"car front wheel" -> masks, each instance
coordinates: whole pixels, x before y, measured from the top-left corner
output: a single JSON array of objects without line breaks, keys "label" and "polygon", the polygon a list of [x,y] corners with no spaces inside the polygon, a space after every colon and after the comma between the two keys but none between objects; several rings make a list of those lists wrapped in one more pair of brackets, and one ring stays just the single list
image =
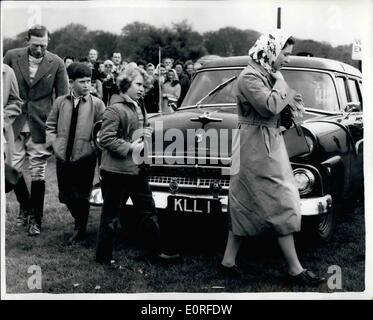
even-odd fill
[{"label": "car front wheel", "polygon": [[310,217],[305,217],[304,222],[302,226],[303,231],[307,234],[307,237],[311,237],[311,239],[320,242],[328,242],[332,237],[334,232],[336,216],[336,211],[333,205],[326,214]]}]

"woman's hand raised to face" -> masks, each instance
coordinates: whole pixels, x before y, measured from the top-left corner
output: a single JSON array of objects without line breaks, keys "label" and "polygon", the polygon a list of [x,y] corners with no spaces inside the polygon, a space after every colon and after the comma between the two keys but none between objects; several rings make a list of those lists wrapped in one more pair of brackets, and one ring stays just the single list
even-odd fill
[{"label": "woman's hand raised to face", "polygon": [[304,103],[301,94],[297,93],[289,104],[291,108],[291,110],[293,117],[303,117],[304,109]]},{"label": "woman's hand raised to face", "polygon": [[281,72],[277,70],[278,71],[272,72],[271,71],[271,76],[276,80],[284,80],[284,78]]}]

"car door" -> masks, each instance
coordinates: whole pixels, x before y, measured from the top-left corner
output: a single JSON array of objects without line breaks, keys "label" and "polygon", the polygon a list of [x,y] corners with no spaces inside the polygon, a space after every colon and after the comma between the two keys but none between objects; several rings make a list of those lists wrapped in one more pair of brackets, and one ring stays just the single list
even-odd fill
[{"label": "car door", "polygon": [[363,184],[363,106],[361,90],[359,79],[346,76],[344,80],[346,91],[347,104],[342,106],[344,114],[342,120],[343,125],[347,127],[351,136],[353,151],[351,154],[350,162],[349,181],[349,191],[358,190]]}]

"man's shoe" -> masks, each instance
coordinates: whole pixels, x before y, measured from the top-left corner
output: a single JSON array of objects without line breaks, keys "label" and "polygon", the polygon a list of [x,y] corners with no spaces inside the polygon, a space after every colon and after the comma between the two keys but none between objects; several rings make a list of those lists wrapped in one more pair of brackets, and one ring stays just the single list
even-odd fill
[{"label": "man's shoe", "polygon": [[27,225],[27,219],[20,215],[16,218],[16,226],[19,227],[23,227]]},{"label": "man's shoe", "polygon": [[167,252],[161,252],[157,254],[158,258],[162,259],[160,260],[166,260],[164,261],[171,260],[179,259],[182,256],[178,253],[174,252],[175,253]]},{"label": "man's shoe", "polygon": [[31,236],[36,236],[40,235],[41,231],[41,227],[36,223],[30,223],[28,227],[28,235]]},{"label": "man's shoe", "polygon": [[289,275],[290,281],[294,284],[308,286],[317,286],[325,282],[327,280],[323,277],[321,277],[312,272],[312,271],[305,269],[300,274],[293,276],[294,275]]},{"label": "man's shoe", "polygon": [[16,219],[16,226],[19,227],[26,227],[28,223],[28,212],[21,209],[17,218]]},{"label": "man's shoe", "polygon": [[112,269],[121,269],[121,267],[117,261],[117,260],[114,259],[106,260],[96,258],[95,261],[100,264],[104,266],[110,267]]},{"label": "man's shoe", "polygon": [[234,279],[239,279],[243,278],[243,274],[242,272],[237,265],[231,266],[233,267],[228,267],[221,264],[219,264],[218,269],[218,275],[222,277]]}]

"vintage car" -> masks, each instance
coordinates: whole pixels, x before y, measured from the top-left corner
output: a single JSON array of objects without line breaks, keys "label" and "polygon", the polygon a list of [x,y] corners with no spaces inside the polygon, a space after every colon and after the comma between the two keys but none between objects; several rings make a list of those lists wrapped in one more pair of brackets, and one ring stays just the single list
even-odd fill
[{"label": "vintage car", "polygon": [[[148,163],[149,179],[156,207],[174,224],[178,224],[179,229],[189,221],[196,227],[202,220],[210,229],[227,224],[228,193],[231,173],[232,137],[237,126],[236,102],[233,90],[239,74],[247,64],[248,56],[215,59],[207,63],[195,74],[189,90],[180,108],[174,113],[153,115],[150,121],[155,130],[152,144],[147,155]],[[306,231],[320,240],[329,240],[332,234],[336,215],[342,203],[353,195],[363,193],[363,125],[362,102],[362,80],[360,71],[349,65],[333,60],[311,57],[292,56],[289,64],[281,70],[286,80],[291,87],[302,94],[306,109],[302,126],[309,148],[309,152],[291,157],[291,163],[301,198],[302,222]],[[100,202],[97,189],[91,202]],[[187,233],[193,233],[193,228],[189,224]],[[292,141],[287,141],[285,136],[286,145],[291,147]],[[131,206],[130,199],[126,205]]]}]

